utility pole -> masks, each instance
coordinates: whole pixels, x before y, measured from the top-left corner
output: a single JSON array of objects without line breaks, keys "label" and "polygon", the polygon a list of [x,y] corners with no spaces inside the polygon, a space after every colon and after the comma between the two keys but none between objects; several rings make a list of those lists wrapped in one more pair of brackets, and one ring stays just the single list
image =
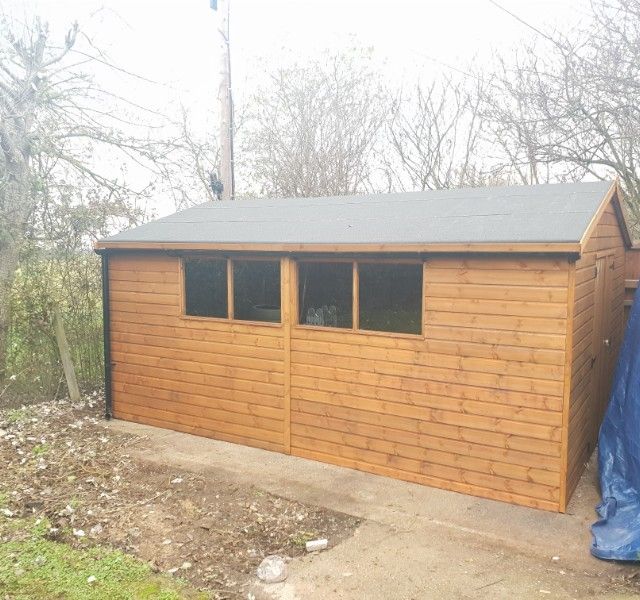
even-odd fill
[{"label": "utility pole", "polygon": [[218,13],[218,30],[220,37],[220,84],[219,91],[220,113],[220,146],[221,154],[220,158],[219,175],[222,185],[221,200],[233,200],[235,184],[234,179],[233,130],[233,106],[231,82],[231,71],[229,33],[230,0],[210,0],[211,8]]}]

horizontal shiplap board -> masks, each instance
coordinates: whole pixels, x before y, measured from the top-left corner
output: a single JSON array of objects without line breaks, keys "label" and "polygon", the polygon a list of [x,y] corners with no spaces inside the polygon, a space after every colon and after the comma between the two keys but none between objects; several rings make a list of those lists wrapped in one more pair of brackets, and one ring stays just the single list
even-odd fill
[{"label": "horizontal shiplap board", "polygon": [[[300,400],[323,404],[329,407],[336,406],[364,410],[385,415],[392,415],[425,421],[506,434],[557,442],[561,441],[561,429],[559,425],[544,425],[523,421],[517,421],[495,416],[489,416],[451,411],[439,408],[433,408],[427,405],[410,405],[404,403],[379,400],[350,395],[296,387],[292,385],[291,394],[293,407]],[[425,404],[429,401],[425,397]]]},{"label": "horizontal shiplap board", "polygon": [[111,349],[116,352],[131,353],[141,355],[188,361],[193,361],[204,364],[216,363],[222,365],[250,369],[278,372],[283,373],[283,366],[281,362],[234,355],[226,353],[216,354],[191,350],[172,349],[167,347],[136,344],[129,342],[121,342],[113,340]]},{"label": "horizontal shiplap board", "polygon": [[426,330],[427,339],[433,339],[453,341],[466,341],[497,346],[513,346],[525,348],[529,350],[558,350],[564,353],[565,341],[565,334],[545,334],[494,329],[488,327],[484,328],[480,326],[481,320],[466,327],[440,325],[430,323]]},{"label": "horizontal shiplap board", "polygon": [[282,348],[261,345],[253,342],[254,340],[249,339],[249,344],[233,343],[217,341],[215,336],[211,336],[204,339],[195,339],[191,336],[185,337],[173,335],[169,332],[165,336],[161,330],[159,334],[141,333],[136,333],[126,328],[116,328],[113,332],[112,340],[120,342],[127,342],[132,344],[154,346],[179,350],[194,351],[212,354],[230,354],[234,355],[281,362],[283,358],[283,352]]},{"label": "horizontal shiplap board", "polygon": [[439,450],[456,454],[527,467],[531,467],[552,472],[552,477],[557,477],[560,459],[558,457],[531,453],[507,448],[488,445],[479,442],[473,443],[456,439],[402,429],[397,429],[388,425],[379,425],[323,415],[305,413],[297,410],[292,415],[292,426],[293,430],[309,432],[317,428],[330,431],[354,434],[367,438],[385,440],[391,442],[399,442],[421,448]]},{"label": "horizontal shiplap board", "polygon": [[517,270],[530,272],[551,271],[568,271],[569,267],[569,261],[565,258],[560,258],[556,259],[547,257],[540,258],[531,256],[527,257],[486,257],[457,258],[450,257],[442,258],[429,258],[427,261],[427,268],[445,269],[474,270]]},{"label": "horizontal shiplap board", "polygon": [[510,492],[496,490],[476,485],[447,480],[428,476],[423,474],[400,470],[396,468],[372,464],[362,460],[339,457],[329,453],[292,447],[292,454],[301,457],[321,461],[386,476],[471,495],[552,511],[556,511],[560,508],[558,501],[548,501],[517,494]]},{"label": "horizontal shiplap board", "polygon": [[[215,421],[219,429],[223,423],[229,428],[234,427],[240,427],[244,432],[261,430],[273,432],[283,432],[282,412],[277,409],[270,409],[271,418],[248,413],[247,406],[211,398],[208,403],[198,402],[198,398],[190,394],[175,394],[158,389],[149,390],[143,386],[125,383],[115,380],[114,385],[114,390],[121,393],[119,402],[123,403],[134,404],[156,410],[166,410],[208,420]],[[260,407],[261,411],[267,411],[269,407]],[[252,407],[255,413],[257,407]]]},{"label": "horizontal shiplap board", "polygon": [[568,271],[544,271],[540,270],[530,271],[523,269],[505,270],[497,269],[493,270],[485,269],[467,269],[449,268],[433,269],[427,268],[425,276],[428,283],[455,283],[495,285],[505,285],[533,287],[537,286],[562,287],[566,288],[568,284]]},{"label": "horizontal shiplap board", "polygon": [[335,456],[398,469],[402,471],[411,472],[438,478],[447,481],[479,486],[504,492],[510,492],[552,502],[557,502],[559,497],[558,488],[512,479],[497,477],[489,473],[481,473],[454,467],[445,466],[368,449],[356,448],[341,444],[292,436],[292,447],[298,449],[309,451],[316,451]]},{"label": "horizontal shiplap board", "polygon": [[192,384],[197,384],[211,388],[243,391],[256,393],[263,397],[272,397],[277,399],[277,405],[281,405],[283,393],[282,376],[277,378],[263,371],[258,371],[228,367],[227,370],[217,369],[217,365],[212,365],[211,371],[201,372],[186,368],[192,363],[180,364],[173,360],[163,368],[152,360],[142,361],[136,355],[119,355],[114,355],[114,367],[118,372],[149,376],[161,379]]},{"label": "horizontal shiplap board", "polygon": [[[156,377],[145,371],[144,374],[134,373],[117,367],[112,374],[113,382],[120,382],[124,384],[135,384],[155,391],[162,390],[169,393],[173,392],[175,397],[179,394],[195,404],[205,406],[219,404],[231,411],[262,415],[272,418],[281,418],[282,403],[280,398],[266,392],[268,390],[249,391],[238,389],[231,389],[224,387],[208,386],[181,381],[174,378],[168,379]],[[266,387],[266,383],[258,385]]]},{"label": "horizontal shiplap board", "polygon": [[213,342],[220,344],[229,344],[234,346],[269,348],[283,350],[284,342],[282,336],[266,336],[261,333],[238,333],[230,331],[219,331],[193,327],[185,327],[182,322],[173,326],[157,325],[142,323],[134,319],[128,320],[121,320],[121,315],[115,314],[111,324],[112,331],[141,335],[161,336],[165,338],[171,338],[196,341]]},{"label": "horizontal shiplap board", "polygon": [[328,328],[324,329],[293,326],[291,337],[295,340],[318,342],[332,342],[352,346],[367,346],[375,348],[388,348],[462,356],[492,358],[522,362],[560,365],[564,364],[564,335],[513,332],[475,327],[450,327],[430,325],[425,332],[425,338],[397,336],[388,336],[375,333],[359,331],[355,332]]},{"label": "horizontal shiplap board", "polygon": [[116,309],[112,311],[112,320],[130,324],[150,325],[163,327],[178,328],[184,331],[190,330],[201,332],[208,332],[216,336],[216,339],[232,342],[240,341],[236,338],[229,338],[230,335],[235,334],[257,336],[261,339],[268,337],[277,337],[282,338],[283,334],[282,326],[260,323],[245,323],[238,321],[232,321],[224,319],[215,319],[200,317],[184,317],[179,315],[177,310],[175,315],[160,315],[141,312],[127,312]]},{"label": "horizontal shiplap board", "polygon": [[469,327],[494,329],[512,332],[545,333],[564,335],[566,328],[566,319],[522,316],[500,315],[491,315],[480,313],[464,313],[445,311],[426,310],[426,320],[427,328],[431,325],[442,325],[452,327]]},{"label": "horizontal shiplap board", "polygon": [[292,445],[312,449],[309,445],[309,440],[317,440],[351,447],[355,450],[373,450],[383,454],[417,460],[431,464],[434,469],[439,467],[460,469],[465,472],[488,473],[496,476],[499,489],[504,489],[502,482],[498,483],[501,478],[512,479],[524,482],[530,482],[536,485],[549,486],[556,488],[559,486],[559,473],[536,468],[517,465],[512,463],[480,458],[398,442],[391,442],[379,437],[365,436],[341,432],[339,430],[300,425],[296,423],[292,429]]},{"label": "horizontal shiplap board", "polygon": [[176,257],[172,257],[165,254],[157,254],[151,253],[139,254],[133,253],[128,255],[111,255],[109,259],[109,267],[110,271],[120,271],[161,272],[168,272],[179,273],[180,265],[180,259]]},{"label": "horizontal shiplap board", "polygon": [[426,302],[426,312],[433,311],[456,312],[470,314],[524,316],[563,319],[567,318],[568,308],[566,303],[551,303],[516,301],[504,301],[481,299],[469,299],[453,297],[431,298],[427,297]]},{"label": "horizontal shiplap board", "polygon": [[563,367],[546,364],[537,364],[533,362],[504,360],[497,358],[489,358],[469,356],[463,356],[452,353],[448,354],[440,354],[433,351],[408,351],[393,349],[384,349],[367,346],[356,346],[334,342],[314,341],[292,339],[292,351],[310,352],[320,355],[349,357],[360,359],[382,360],[391,363],[398,363],[406,365],[430,366],[448,368],[473,372],[512,375],[536,379],[562,380],[563,374]]},{"label": "horizontal shiplap board", "polygon": [[151,271],[115,270],[110,267],[109,274],[110,282],[120,282],[124,285],[129,282],[152,284],[170,284],[174,286],[176,290],[179,289],[180,276],[178,272],[171,271],[169,272]]},{"label": "horizontal shiplap board", "polygon": [[335,404],[331,405],[325,403],[292,398],[292,408],[294,412],[300,412],[314,415],[327,416],[351,421],[390,427],[401,430],[474,443],[554,457],[560,457],[560,444],[555,441],[519,436],[508,433],[466,427],[422,419],[395,415]]},{"label": "horizontal shiplap board", "polygon": [[440,298],[457,298],[514,301],[534,303],[567,303],[567,289],[562,287],[526,286],[513,286],[506,284],[483,285],[479,284],[435,282],[428,279],[424,282],[427,299]]},{"label": "horizontal shiplap board", "polygon": [[142,346],[142,353],[129,352],[118,349],[112,349],[113,362],[118,368],[122,365],[127,365],[133,368],[144,370],[157,367],[164,370],[168,370],[174,373],[180,372],[188,376],[192,374],[196,376],[212,376],[224,379],[227,383],[227,387],[234,388],[234,382],[238,381],[257,382],[262,382],[282,385],[284,380],[283,373],[259,368],[252,368],[240,367],[234,364],[223,364],[210,360],[206,360],[207,354],[204,361],[188,360],[178,360],[171,352],[164,356],[149,355]]},{"label": "horizontal shiplap board", "polygon": [[[562,397],[563,382],[559,381],[536,379],[507,375],[463,370],[459,368],[433,367],[414,364],[390,363],[383,360],[373,360],[348,357],[342,357],[339,362],[342,368],[391,375],[398,375],[428,381],[438,381],[459,383],[482,387],[528,392]],[[292,364],[323,365],[327,362],[325,357],[311,352],[304,352],[297,350],[291,350]]]},{"label": "horizontal shiplap board", "polygon": [[562,410],[562,397],[502,389],[482,387],[456,383],[448,380],[442,381],[418,379],[396,374],[385,374],[320,365],[309,365],[296,363],[291,366],[292,376],[296,375],[314,378],[319,380],[339,382],[349,384],[362,384],[382,390],[386,389],[427,393],[455,398],[493,402],[557,412]]},{"label": "horizontal shiplap board", "polygon": [[180,294],[180,288],[176,283],[160,282],[148,282],[129,280],[111,279],[109,284],[110,292],[127,293],[167,294],[176,296]]},{"label": "horizontal shiplap board", "polygon": [[149,409],[138,405],[116,402],[114,404],[114,417],[120,419],[183,432],[221,440],[229,442],[251,446],[274,451],[280,451],[282,447],[282,440],[280,435],[267,435],[268,439],[262,439],[251,431],[244,435],[239,434],[237,429],[222,430],[217,425],[208,420],[185,416],[181,413],[174,413],[170,411]]},{"label": "horizontal shiplap board", "polygon": [[398,403],[404,406],[420,406],[472,415],[479,415],[502,418],[557,427],[562,423],[562,412],[530,408],[504,403],[490,402],[486,400],[476,400],[457,398],[447,395],[439,395],[431,393],[394,389],[354,383],[347,383],[332,378],[322,379],[318,377],[297,375],[293,372],[291,380],[292,386],[309,390],[316,390],[332,394],[357,396],[365,400],[374,398],[382,401]]}]

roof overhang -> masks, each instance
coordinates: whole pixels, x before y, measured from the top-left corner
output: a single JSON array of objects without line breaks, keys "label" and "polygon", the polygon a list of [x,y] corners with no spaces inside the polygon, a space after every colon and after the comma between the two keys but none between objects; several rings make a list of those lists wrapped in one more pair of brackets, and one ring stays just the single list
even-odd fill
[{"label": "roof overhang", "polygon": [[95,244],[96,252],[113,251],[167,251],[250,252],[311,253],[325,253],[329,254],[344,253],[419,253],[471,253],[510,254],[514,253],[525,254],[539,253],[554,254],[581,254],[581,243],[571,242],[547,243],[449,243],[417,244],[328,244],[248,243],[238,244],[207,242],[134,242],[100,241]]}]

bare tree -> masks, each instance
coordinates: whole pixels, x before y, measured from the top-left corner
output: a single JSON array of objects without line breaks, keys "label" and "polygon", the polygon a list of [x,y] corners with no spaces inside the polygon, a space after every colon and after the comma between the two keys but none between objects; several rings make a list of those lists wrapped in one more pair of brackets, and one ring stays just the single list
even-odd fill
[{"label": "bare tree", "polygon": [[[60,46],[52,39],[47,26],[38,19],[24,25],[14,25],[5,18],[0,21],[0,380],[6,363],[6,343],[9,324],[9,295],[21,248],[34,211],[63,194],[72,181],[78,187],[102,188],[111,200],[126,202],[128,198],[145,192],[127,184],[124,173],[113,173],[119,158],[145,166],[155,163],[162,155],[148,133],[156,125],[142,124],[140,118],[127,118],[126,107],[141,113],[143,109],[112,92],[101,89],[82,68],[95,61],[108,66],[103,55],[97,53],[89,41],[87,51],[78,47],[80,34],[77,24],[71,27]],[[126,134],[137,129],[140,135]]]},{"label": "bare tree", "polygon": [[555,172],[543,149],[549,147],[552,128],[549,120],[541,117],[537,110],[538,101],[533,99],[533,95],[537,93],[540,81],[536,68],[530,69],[530,63],[538,65],[538,59],[532,57],[532,49],[528,48],[522,53],[526,57],[521,61],[519,50],[515,52],[513,57],[509,63],[501,56],[496,57],[496,65],[494,71],[486,77],[486,84],[478,88],[480,118],[484,121],[483,142],[487,152],[486,159],[506,181],[527,185],[544,183],[553,180]]},{"label": "bare tree", "polygon": [[640,0],[599,0],[593,3],[593,17],[588,24],[567,36],[557,34],[541,34],[535,42],[525,45],[515,60],[502,60],[483,96],[483,115],[489,125],[492,139],[502,148],[505,169],[526,182],[537,182],[543,180],[577,180],[587,176],[603,179],[618,175],[628,195],[628,209],[635,226],[640,222],[640,88]]},{"label": "bare tree", "polygon": [[412,190],[439,189],[465,185],[481,185],[485,179],[478,161],[479,147],[482,124],[478,109],[479,94],[469,94],[464,85],[449,79],[433,82],[429,85],[417,84],[410,93],[399,93],[392,106],[391,117],[386,127],[389,147],[384,148],[381,157],[388,189]]},{"label": "bare tree", "polygon": [[355,193],[369,187],[372,170],[373,149],[379,135],[385,114],[385,98],[380,85],[362,57],[352,55],[328,56],[305,66],[296,65],[278,70],[269,77],[268,83],[258,90],[249,106],[243,146],[246,158],[246,169],[261,194],[296,197]]},{"label": "bare tree", "polygon": [[197,129],[192,122],[192,118],[188,109],[182,105],[175,139],[171,143],[166,143],[169,160],[159,163],[159,169],[162,176],[162,191],[171,197],[176,210],[180,210],[196,204],[219,199],[212,183],[218,180],[218,166],[220,162],[220,148],[216,140],[208,134],[211,128],[207,127]]}]

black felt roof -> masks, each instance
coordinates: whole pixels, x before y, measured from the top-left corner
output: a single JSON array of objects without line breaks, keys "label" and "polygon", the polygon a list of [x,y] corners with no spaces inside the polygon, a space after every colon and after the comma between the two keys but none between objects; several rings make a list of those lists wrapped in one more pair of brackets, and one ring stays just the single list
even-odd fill
[{"label": "black felt roof", "polygon": [[600,182],[471,188],[401,193],[309,198],[267,199],[204,203],[107,238],[102,242],[197,242],[283,244],[375,244],[492,243],[548,243],[579,242],[613,182]]}]

